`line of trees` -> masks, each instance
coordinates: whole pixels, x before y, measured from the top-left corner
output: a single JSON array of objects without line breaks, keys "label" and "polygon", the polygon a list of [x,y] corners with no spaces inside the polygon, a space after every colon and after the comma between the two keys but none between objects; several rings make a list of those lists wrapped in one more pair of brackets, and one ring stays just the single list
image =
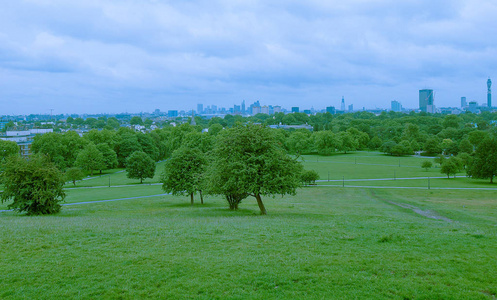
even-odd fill
[{"label": "line of trees", "polygon": [[[336,116],[321,114],[310,117],[302,114],[284,115],[278,114],[262,120],[261,124],[240,125],[236,120],[248,120],[238,116],[229,116],[202,121],[209,128],[208,132],[202,132],[202,126],[183,125],[158,129],[145,133],[137,132],[128,128],[93,130],[81,136],[75,132],[52,133],[36,136],[32,145],[32,151],[52,166],[66,174],[66,179],[74,183],[82,177],[83,171],[91,173],[118,167],[126,167],[129,177],[142,180],[154,176],[155,162],[168,158],[166,170],[161,177],[164,189],[174,194],[189,195],[192,201],[195,193],[224,195],[231,209],[237,209],[242,200],[252,195],[257,201],[262,213],[266,213],[261,197],[292,193],[300,183],[311,184],[313,179],[299,177],[301,167],[286,153],[298,155],[314,153],[330,155],[336,152],[346,153],[357,150],[378,149],[390,155],[408,155],[420,150],[429,155],[441,155],[440,163],[442,171],[449,176],[462,169],[466,169],[468,176],[493,180],[497,172],[497,130],[488,119],[495,116],[487,113],[480,116],[469,114],[459,116],[409,115],[390,113],[377,116],[366,113],[358,113]],[[292,118],[299,122],[309,121],[314,124],[314,132],[304,129],[294,130],[270,129],[264,124],[290,122]],[[0,141],[0,152],[1,166],[4,176],[9,161],[8,157],[16,152],[17,147],[14,142]]]}]

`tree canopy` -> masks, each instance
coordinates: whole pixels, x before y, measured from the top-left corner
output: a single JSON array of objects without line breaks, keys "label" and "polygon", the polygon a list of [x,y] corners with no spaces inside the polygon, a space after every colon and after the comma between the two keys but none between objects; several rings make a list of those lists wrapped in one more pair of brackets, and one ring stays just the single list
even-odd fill
[{"label": "tree canopy", "polygon": [[29,215],[46,214],[53,214],[59,212],[61,207],[60,203],[65,197],[65,193],[62,188],[65,182],[62,175],[55,165],[46,156],[40,155],[32,155],[29,160],[16,156],[10,156],[7,160],[3,174],[3,181],[4,187],[1,196],[2,202],[13,201],[8,207],[19,212],[25,212]]},{"label": "tree canopy", "polygon": [[133,179],[140,179],[140,183],[143,183],[143,179],[148,178],[153,178],[155,173],[155,167],[156,169],[155,163],[145,152],[141,151],[136,151],[129,156],[126,160],[126,167],[127,177]]},{"label": "tree canopy", "polygon": [[194,202],[194,195],[198,190],[201,194],[202,189],[201,185],[202,181],[202,177],[205,171],[207,161],[203,153],[198,149],[184,146],[174,151],[170,159],[166,161],[164,171],[161,176],[162,188],[165,192],[175,195],[189,195],[192,206]]},{"label": "tree canopy", "polygon": [[302,166],[296,159],[289,157],[276,141],[273,133],[270,129],[260,125],[250,124],[246,125],[237,125],[220,133],[215,147],[212,153],[212,159],[207,176],[207,184],[209,193],[223,195],[229,198],[243,199],[248,196],[252,196],[256,198],[261,214],[266,214],[266,210],[262,200],[262,196],[270,196],[290,194],[295,194],[296,188],[300,186]]},{"label": "tree canopy", "polygon": [[473,155],[472,159],[469,163],[467,170],[467,174],[473,178],[482,179],[490,179],[490,182],[493,183],[493,179],[497,174],[497,138],[488,136],[490,137],[487,137],[479,143]]}]

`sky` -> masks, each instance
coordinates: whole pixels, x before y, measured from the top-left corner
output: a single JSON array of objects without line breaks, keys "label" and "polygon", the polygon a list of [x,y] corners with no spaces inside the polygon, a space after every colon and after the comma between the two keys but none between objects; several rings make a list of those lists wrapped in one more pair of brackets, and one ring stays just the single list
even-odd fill
[{"label": "sky", "polygon": [[228,108],[245,100],[247,105],[259,100],[262,105],[323,109],[328,106],[339,107],[343,95],[346,105],[353,104],[355,109],[390,108],[391,100],[398,100],[405,108],[418,108],[418,89],[430,88],[435,90],[435,106],[460,106],[460,97],[465,96],[469,101],[486,102],[487,79],[497,77],[497,1],[493,0],[326,0],[297,1],[293,0],[194,0],[172,1],[150,0],[17,0],[3,2],[0,12],[0,115],[26,114],[69,113],[98,113],[143,112],[196,109],[198,103]]}]

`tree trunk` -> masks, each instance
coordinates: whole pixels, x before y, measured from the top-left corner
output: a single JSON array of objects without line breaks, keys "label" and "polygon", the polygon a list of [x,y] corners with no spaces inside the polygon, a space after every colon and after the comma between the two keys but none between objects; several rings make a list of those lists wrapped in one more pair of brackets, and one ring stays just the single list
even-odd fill
[{"label": "tree trunk", "polygon": [[143,178],[140,178],[141,181],[140,182],[141,185],[143,181]]},{"label": "tree trunk", "polygon": [[194,205],[194,193],[193,192],[190,194],[191,198],[191,205]]},{"label": "tree trunk", "polygon": [[264,205],[262,201],[261,196],[260,194],[255,194],[255,197],[257,201],[257,203],[260,209],[261,213],[261,215],[266,215],[267,213]]},{"label": "tree trunk", "polygon": [[204,204],[203,199],[202,191],[200,189],[199,191],[201,200],[201,204]]}]

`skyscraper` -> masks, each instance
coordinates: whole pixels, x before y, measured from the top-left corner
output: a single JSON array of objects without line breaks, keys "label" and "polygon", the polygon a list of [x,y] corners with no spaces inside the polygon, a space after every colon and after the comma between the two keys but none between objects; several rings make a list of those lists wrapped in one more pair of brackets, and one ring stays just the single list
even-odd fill
[{"label": "skyscraper", "polygon": [[492,83],[490,77],[487,81],[487,105],[490,109],[492,107],[491,98],[491,85]]},{"label": "skyscraper", "polygon": [[424,90],[419,90],[419,109],[424,112],[434,113],[435,111],[434,103],[433,90],[431,89],[422,89]]},{"label": "skyscraper", "polygon": [[391,102],[391,110],[395,112],[400,112],[402,111],[402,107],[401,103],[395,100],[394,100],[392,101]]},{"label": "skyscraper", "polygon": [[197,114],[202,114],[203,112],[203,104],[197,104]]},{"label": "skyscraper", "polygon": [[245,100],[243,100],[241,106],[241,110],[242,114],[245,114],[246,110],[245,112]]},{"label": "skyscraper", "polygon": [[467,102],[466,97],[461,97],[461,108],[463,108],[467,107]]},{"label": "skyscraper", "polygon": [[341,105],[341,110],[344,111],[345,111],[345,107],[344,96],[342,96]]}]

